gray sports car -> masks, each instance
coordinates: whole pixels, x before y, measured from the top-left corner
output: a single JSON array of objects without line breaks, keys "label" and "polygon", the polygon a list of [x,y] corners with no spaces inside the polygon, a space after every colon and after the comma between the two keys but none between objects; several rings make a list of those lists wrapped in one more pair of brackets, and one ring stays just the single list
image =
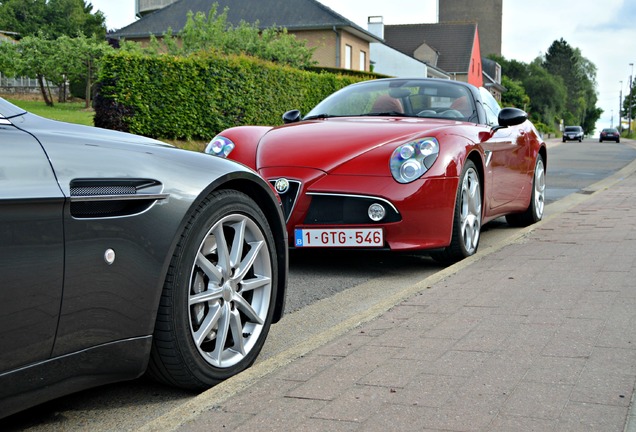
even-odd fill
[{"label": "gray sports car", "polygon": [[286,231],[279,201],[272,188],[253,171],[237,163],[201,153],[182,150],[154,140],[120,132],[53,121],[36,116],[0,98],[0,418],[80,389],[138,377],[145,373],[171,385],[194,390],[205,389],[249,367],[259,354],[270,328],[283,314],[288,264]]}]

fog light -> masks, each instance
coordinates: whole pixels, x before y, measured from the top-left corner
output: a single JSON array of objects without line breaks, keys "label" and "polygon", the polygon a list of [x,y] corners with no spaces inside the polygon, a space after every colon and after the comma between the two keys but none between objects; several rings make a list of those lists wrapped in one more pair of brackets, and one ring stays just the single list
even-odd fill
[{"label": "fog light", "polygon": [[376,222],[380,221],[384,218],[386,214],[386,210],[385,209],[381,204],[375,203],[368,207],[368,215],[370,219]]}]

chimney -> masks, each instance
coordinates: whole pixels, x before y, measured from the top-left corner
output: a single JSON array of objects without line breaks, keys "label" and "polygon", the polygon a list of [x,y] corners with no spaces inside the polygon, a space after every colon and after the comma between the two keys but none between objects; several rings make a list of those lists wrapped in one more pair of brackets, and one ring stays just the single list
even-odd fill
[{"label": "chimney", "polygon": [[384,39],[384,31],[383,16],[368,16],[368,31],[372,34],[376,36],[381,39]]}]

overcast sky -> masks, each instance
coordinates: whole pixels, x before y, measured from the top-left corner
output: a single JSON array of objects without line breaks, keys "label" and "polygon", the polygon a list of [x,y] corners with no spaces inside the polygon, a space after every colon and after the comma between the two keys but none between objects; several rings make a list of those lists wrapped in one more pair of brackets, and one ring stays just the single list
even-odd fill
[{"label": "overcast sky", "polygon": [[[527,63],[546,52],[553,41],[563,38],[570,45],[581,50],[581,54],[597,66],[597,76],[598,106],[605,110],[596,128],[609,127],[613,116],[613,126],[617,125],[620,92],[622,87],[623,98],[629,91],[629,77],[634,74],[632,64],[636,63],[636,0],[503,0],[502,55],[508,59],[515,59]],[[318,0],[325,5],[366,29],[368,16],[382,16],[385,24],[433,23],[437,21],[437,0]],[[96,10],[101,10],[106,16],[108,29],[120,28],[135,21],[135,0],[88,0]]]}]

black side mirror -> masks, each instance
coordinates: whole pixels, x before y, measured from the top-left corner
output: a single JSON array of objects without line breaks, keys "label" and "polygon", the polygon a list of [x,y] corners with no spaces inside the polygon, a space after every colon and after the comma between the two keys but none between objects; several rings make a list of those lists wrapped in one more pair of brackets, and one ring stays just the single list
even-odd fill
[{"label": "black side mirror", "polygon": [[498,120],[499,126],[504,127],[514,126],[521,124],[526,121],[528,117],[527,113],[522,110],[515,108],[504,108],[499,111]]},{"label": "black side mirror", "polygon": [[282,117],[284,123],[286,124],[298,122],[301,120],[301,112],[298,110],[291,110],[286,112],[285,112]]}]

